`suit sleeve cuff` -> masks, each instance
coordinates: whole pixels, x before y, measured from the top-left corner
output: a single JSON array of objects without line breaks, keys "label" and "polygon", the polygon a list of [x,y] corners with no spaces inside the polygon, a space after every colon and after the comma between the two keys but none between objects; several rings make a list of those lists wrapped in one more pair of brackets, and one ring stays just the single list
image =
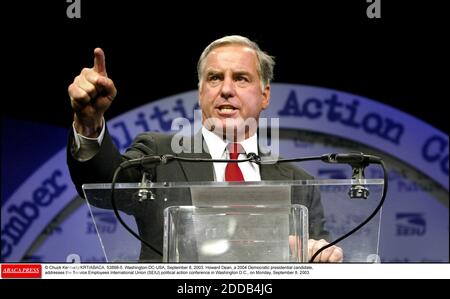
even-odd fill
[{"label": "suit sleeve cuff", "polygon": [[94,157],[98,153],[99,149],[104,137],[105,131],[105,121],[103,117],[102,122],[102,129],[98,137],[94,138],[86,137],[78,133],[77,132],[74,126],[74,124],[72,125],[73,129],[74,136],[73,141],[71,145],[71,152],[73,157],[77,160],[81,162],[87,161]]}]

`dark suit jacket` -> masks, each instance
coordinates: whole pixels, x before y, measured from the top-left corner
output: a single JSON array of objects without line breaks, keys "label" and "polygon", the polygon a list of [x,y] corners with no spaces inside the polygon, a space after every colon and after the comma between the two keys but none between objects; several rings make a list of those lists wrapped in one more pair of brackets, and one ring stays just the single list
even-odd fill
[{"label": "dark suit jacket", "polygon": [[[80,162],[74,159],[71,153],[70,148],[73,141],[73,130],[71,130],[67,155],[68,165],[72,179],[80,196],[84,197],[81,185],[89,183],[111,183],[114,171],[122,161],[138,158],[144,155],[154,155],[173,154],[171,147],[172,135],[158,133],[145,133],[138,135],[128,150],[122,156],[113,143],[107,130],[98,153],[91,160]],[[129,205],[120,205],[120,209],[127,213],[135,216],[140,235],[156,248],[162,251],[163,237],[163,211],[167,206],[192,205],[190,194],[181,189],[179,196],[174,196],[168,201],[160,200],[148,201],[140,203],[129,203]],[[214,172],[212,163],[198,163],[174,161],[164,165],[158,165],[152,172],[152,182],[179,182],[214,181]],[[292,196],[292,204],[304,204],[309,211],[310,238],[327,238],[327,233],[324,229],[324,219],[322,206],[320,202],[319,192],[314,188],[305,189]],[[301,180],[312,179],[312,177],[304,171],[289,164],[282,164],[260,165],[261,180]],[[142,175],[141,170],[135,169],[127,169],[119,177],[117,182],[140,182]],[[161,261],[161,257],[146,246],[141,247],[141,261]],[[178,156],[204,158],[212,158],[208,153],[196,154],[192,153],[182,153]],[[99,207],[110,208],[108,200],[106,206]]]}]

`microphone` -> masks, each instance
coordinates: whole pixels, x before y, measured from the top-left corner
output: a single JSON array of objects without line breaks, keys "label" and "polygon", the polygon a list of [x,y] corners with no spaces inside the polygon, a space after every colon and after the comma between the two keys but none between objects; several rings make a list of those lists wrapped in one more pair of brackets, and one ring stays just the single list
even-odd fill
[{"label": "microphone", "polygon": [[251,152],[247,154],[247,158],[250,159],[251,162],[254,162],[258,164],[261,162],[261,157],[256,154],[257,153]]},{"label": "microphone", "polygon": [[[341,153],[339,154],[334,153],[330,154],[326,154],[321,156],[321,160],[327,163],[333,163],[337,164],[341,163],[348,164],[352,167],[352,180],[361,180],[365,179],[364,170],[369,164],[381,164],[381,158],[373,155],[368,155],[361,153]],[[348,192],[348,196],[352,199],[366,199],[369,197],[370,193],[369,189],[363,185],[357,184],[353,184]]]},{"label": "microphone", "polygon": [[342,153],[336,154],[338,153],[325,154],[321,156],[321,160],[324,162],[329,163],[334,163],[338,164],[340,163],[344,163],[352,165],[356,165],[365,164],[366,166],[371,163],[380,164],[381,158],[378,157],[373,155],[367,155],[362,153],[358,153],[354,152],[356,153]]},{"label": "microphone", "polygon": [[[162,155],[160,156],[156,155],[150,156],[146,155],[139,158],[132,159],[125,161],[120,164],[119,168],[124,169],[126,168],[140,166],[142,169],[142,175],[141,184],[144,188],[139,189],[137,195],[138,202],[143,202],[149,200],[154,201],[156,198],[156,196],[150,189],[146,188],[147,183],[151,181],[153,175],[152,171],[148,172],[148,170],[154,168],[158,164],[162,165],[167,164],[169,160],[174,159],[174,155]],[[149,178],[146,176],[149,175]]]},{"label": "microphone", "polygon": [[157,156],[159,155],[151,156],[143,156],[139,158],[133,159],[128,160],[121,163],[120,166],[122,168],[126,168],[131,167],[140,166],[144,168],[148,167],[153,166],[156,164],[160,164],[162,165],[166,164],[171,160],[175,158],[175,156],[173,155],[165,154],[167,155],[163,155]]}]

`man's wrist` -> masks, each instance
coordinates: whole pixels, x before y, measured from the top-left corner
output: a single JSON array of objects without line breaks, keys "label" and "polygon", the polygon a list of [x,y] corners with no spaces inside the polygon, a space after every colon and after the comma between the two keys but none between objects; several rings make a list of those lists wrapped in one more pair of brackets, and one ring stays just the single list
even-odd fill
[{"label": "man's wrist", "polygon": [[90,138],[98,138],[100,135],[103,129],[104,120],[102,116],[99,120],[91,120],[87,125],[86,122],[81,122],[75,113],[74,118],[73,126],[76,132],[83,137]]},{"label": "man's wrist", "polygon": [[99,150],[104,137],[105,131],[106,130],[105,126],[105,122],[102,117],[102,124],[100,134],[95,138],[84,136],[77,131],[75,127],[75,121],[73,124],[74,139],[71,148],[72,155],[76,160],[81,161],[86,161],[90,159],[96,155]]}]

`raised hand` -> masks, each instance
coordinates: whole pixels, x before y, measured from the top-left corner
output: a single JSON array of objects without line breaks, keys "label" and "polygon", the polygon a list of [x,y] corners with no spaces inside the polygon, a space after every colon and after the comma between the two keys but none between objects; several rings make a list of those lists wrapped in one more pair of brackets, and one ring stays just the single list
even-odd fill
[{"label": "raised hand", "polygon": [[108,78],[106,70],[105,55],[102,49],[96,48],[94,51],[94,64],[93,68],[84,68],[79,75],[75,78],[73,83],[69,86],[68,91],[70,98],[72,108],[74,111],[74,125],[77,132],[87,137],[97,137],[102,129],[102,119],[105,111],[109,108],[117,93],[117,91],[112,80]]}]

